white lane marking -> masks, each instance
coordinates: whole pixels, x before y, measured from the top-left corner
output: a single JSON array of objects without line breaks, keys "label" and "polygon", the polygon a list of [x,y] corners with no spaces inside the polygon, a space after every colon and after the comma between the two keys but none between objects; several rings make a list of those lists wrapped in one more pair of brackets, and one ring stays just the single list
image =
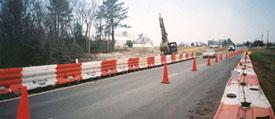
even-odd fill
[{"label": "white lane marking", "polygon": [[168,77],[172,77],[178,75],[178,73],[175,73],[168,75]]}]

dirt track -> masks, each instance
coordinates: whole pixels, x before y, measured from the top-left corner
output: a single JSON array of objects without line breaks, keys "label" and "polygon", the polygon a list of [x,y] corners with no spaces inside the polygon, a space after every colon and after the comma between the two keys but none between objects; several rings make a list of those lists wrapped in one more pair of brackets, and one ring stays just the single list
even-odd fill
[{"label": "dirt track", "polygon": [[[108,53],[90,54],[88,54],[82,58],[80,58],[80,62],[95,61],[107,60],[112,59],[120,59],[134,57],[142,57],[155,56],[159,55],[159,47],[154,47],[150,48],[133,48],[121,49],[117,49],[116,52]],[[179,53],[190,52],[198,52],[202,53],[208,47],[178,47],[178,51]],[[224,48],[216,48],[213,50],[220,51],[226,49]]]}]

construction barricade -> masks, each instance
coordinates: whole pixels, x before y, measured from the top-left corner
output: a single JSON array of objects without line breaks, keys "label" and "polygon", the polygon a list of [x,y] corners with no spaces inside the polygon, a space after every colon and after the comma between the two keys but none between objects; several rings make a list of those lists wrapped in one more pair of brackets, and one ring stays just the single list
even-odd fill
[{"label": "construction barricade", "polygon": [[269,102],[265,96],[259,84],[257,76],[253,69],[253,67],[246,67],[246,65],[252,65],[252,62],[247,63],[247,60],[251,60],[249,58],[245,53],[243,58],[242,56],[241,62],[243,63],[239,63],[232,73],[231,77],[227,83],[220,105],[214,117],[214,119],[238,119],[242,118],[249,119],[256,119],[260,118],[267,119],[274,119],[274,115],[273,110]]},{"label": "construction barricade", "polygon": [[147,62],[147,58],[145,57],[140,57],[139,60],[139,68],[144,69],[142,68],[147,68],[148,66]]},{"label": "construction barricade", "polygon": [[11,92],[18,93],[21,91],[22,87],[22,68],[9,68],[7,69],[0,69],[0,94],[7,94]]},{"label": "construction barricade", "polygon": [[166,55],[166,63],[168,64],[172,63],[171,56],[172,55]]},{"label": "construction barricade", "polygon": [[183,61],[184,59],[183,58],[183,54],[181,54],[183,53],[179,54],[179,61]]},{"label": "construction barricade", "polygon": [[123,72],[124,72],[128,71],[128,59],[118,59],[117,62],[117,71],[118,73]]},{"label": "construction barricade", "polygon": [[171,62],[174,63],[176,62],[176,55],[174,54],[172,55],[171,56]]},{"label": "construction barricade", "polygon": [[190,59],[189,58],[189,53],[187,52],[186,51],[185,56],[186,60]]},{"label": "construction barricade", "polygon": [[83,63],[75,63],[71,64],[58,64],[56,68],[57,72],[56,71],[57,80],[57,84],[64,84],[72,82],[79,81],[82,79],[81,70],[81,64]]},{"label": "construction barricade", "polygon": [[155,66],[160,66],[162,64],[161,60],[161,56],[155,56],[155,60],[154,63],[155,61]]},{"label": "construction barricade", "polygon": [[139,58],[129,58],[128,61],[128,70],[131,71],[136,70],[140,68],[139,63]]},{"label": "construction barricade", "polygon": [[101,65],[102,61],[97,61],[93,62],[88,62],[82,63],[81,68],[82,75],[82,79],[86,80],[87,79],[96,78],[101,76]]},{"label": "construction barricade", "polygon": [[164,55],[162,56],[161,57],[161,63],[163,66],[166,62],[166,56]]},{"label": "construction barricade", "polygon": [[116,64],[117,60],[105,60],[107,61],[102,61],[101,66],[101,76],[105,76],[117,73],[116,66]]},{"label": "construction barricade", "polygon": [[27,90],[30,90],[43,87],[52,86],[56,85],[57,81],[56,76],[56,69],[57,65],[47,65],[43,66],[38,66],[28,67],[24,67],[22,73],[22,84],[27,87]]},{"label": "construction barricade", "polygon": [[148,68],[154,67],[155,65],[155,57],[154,56],[152,57],[147,57],[147,64]]}]

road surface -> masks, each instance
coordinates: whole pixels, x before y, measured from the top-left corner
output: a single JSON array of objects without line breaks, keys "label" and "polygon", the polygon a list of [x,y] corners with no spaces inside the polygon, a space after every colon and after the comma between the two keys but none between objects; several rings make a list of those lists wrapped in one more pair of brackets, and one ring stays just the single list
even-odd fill
[{"label": "road surface", "polygon": [[[191,60],[168,65],[169,78],[170,84],[161,84],[163,72],[163,67],[159,67],[151,69],[139,71],[100,80],[80,84],[47,92],[33,95],[29,97],[30,115],[31,119],[189,119],[187,118],[202,119],[213,118],[218,106],[224,90],[226,83],[230,76],[230,73],[240,60],[241,55],[237,55],[225,60],[219,61],[218,63],[214,63],[214,59],[212,59],[211,66],[206,66],[207,59],[197,58],[197,67],[198,71],[191,71],[193,61]],[[19,103],[19,98],[7,101],[0,101],[0,119],[15,119]]]}]

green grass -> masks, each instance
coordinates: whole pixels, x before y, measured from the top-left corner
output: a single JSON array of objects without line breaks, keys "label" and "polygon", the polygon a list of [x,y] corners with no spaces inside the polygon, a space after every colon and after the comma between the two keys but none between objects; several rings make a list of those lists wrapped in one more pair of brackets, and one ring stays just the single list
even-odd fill
[{"label": "green grass", "polygon": [[196,52],[196,56],[200,56],[204,53],[201,52]]},{"label": "green grass", "polygon": [[259,62],[265,67],[270,69],[271,71],[275,71],[275,49],[263,49],[256,48],[252,49],[252,59]]},{"label": "green grass", "polygon": [[[250,50],[252,51],[252,57],[253,65],[254,69],[257,74],[260,84],[266,96],[271,104],[273,109],[275,109],[275,69],[274,65],[275,61],[275,49],[274,49],[254,48]],[[273,65],[272,63],[273,61]]]},{"label": "green grass", "polygon": [[116,51],[114,52],[125,52],[130,51],[126,48],[119,48],[114,50]]}]

